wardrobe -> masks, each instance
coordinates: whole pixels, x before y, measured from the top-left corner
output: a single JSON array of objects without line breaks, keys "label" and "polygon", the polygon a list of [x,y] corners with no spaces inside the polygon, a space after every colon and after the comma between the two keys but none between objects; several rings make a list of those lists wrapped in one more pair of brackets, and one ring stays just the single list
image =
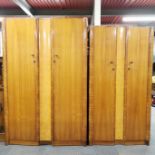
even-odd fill
[{"label": "wardrobe", "polygon": [[152,65],[152,61],[153,41],[154,37],[153,30],[147,27],[141,27],[103,26],[99,26],[95,27],[90,27],[90,60],[89,65],[90,65],[89,98],[89,140],[90,144],[148,144],[150,137],[150,119],[151,97],[151,85]]},{"label": "wardrobe", "polygon": [[[1,118],[5,115],[5,140],[7,144],[37,145],[41,144],[60,145],[85,145],[104,144],[108,145],[115,144],[149,144],[150,138],[150,119],[151,97],[152,56],[154,35],[152,28],[146,27],[114,25],[100,26],[92,26],[88,27],[87,18],[59,17],[53,17],[51,18],[5,18],[3,24],[3,70],[4,92],[4,114]],[[4,121],[0,118],[0,122]]]},{"label": "wardrobe", "polygon": [[3,25],[4,47],[4,66],[5,108],[5,116],[6,124],[5,122],[6,142],[9,144],[13,144],[36,145],[41,144],[66,145],[86,145],[87,121],[87,18],[76,18],[60,17],[58,18],[42,18],[38,19],[32,18],[6,18]]},{"label": "wardrobe", "polygon": [[56,18],[48,19],[50,18],[39,19],[39,32],[40,36],[39,41],[40,51],[39,49],[40,61],[40,123],[40,135],[41,141],[51,141],[53,145],[86,145],[87,119],[87,18],[64,18]]}]

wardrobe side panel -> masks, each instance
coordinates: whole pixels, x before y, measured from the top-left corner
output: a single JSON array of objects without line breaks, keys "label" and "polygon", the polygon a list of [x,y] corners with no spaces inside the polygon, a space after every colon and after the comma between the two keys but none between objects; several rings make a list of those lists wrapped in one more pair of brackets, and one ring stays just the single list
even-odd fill
[{"label": "wardrobe side panel", "polygon": [[124,119],[124,86],[125,76],[124,72],[125,66],[125,54],[126,34],[126,28],[124,27],[117,27],[117,58],[116,80],[116,103],[115,120],[115,137],[116,143],[122,142],[123,140]]},{"label": "wardrobe side panel", "polygon": [[52,110],[52,61],[51,38],[51,21],[49,18],[45,18],[43,19],[39,19],[39,82],[40,82],[39,86],[40,96],[40,141],[46,142],[51,140],[52,134],[51,136],[52,122],[51,112]]}]

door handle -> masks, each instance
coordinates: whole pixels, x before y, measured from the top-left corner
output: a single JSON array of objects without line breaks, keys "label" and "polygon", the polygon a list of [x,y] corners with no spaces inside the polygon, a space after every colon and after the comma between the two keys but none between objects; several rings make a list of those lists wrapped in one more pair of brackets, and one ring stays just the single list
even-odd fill
[{"label": "door handle", "polygon": [[131,70],[131,64],[132,66],[134,62],[133,61],[129,61],[128,66],[128,70]]},{"label": "door handle", "polygon": [[56,54],[53,56],[53,63],[56,63],[56,60],[61,58],[58,56],[60,55]]},{"label": "door handle", "polygon": [[33,59],[33,63],[36,63],[36,59],[35,54],[31,54],[31,55]]},{"label": "door handle", "polygon": [[54,58],[58,58],[59,59],[60,58],[58,54],[56,54],[55,53]]},{"label": "door handle", "polygon": [[110,61],[110,63],[113,67],[112,66],[112,71],[115,71],[116,66],[114,62],[115,61]]},{"label": "door handle", "polygon": [[133,61],[129,61],[129,65],[132,65],[134,62]]}]

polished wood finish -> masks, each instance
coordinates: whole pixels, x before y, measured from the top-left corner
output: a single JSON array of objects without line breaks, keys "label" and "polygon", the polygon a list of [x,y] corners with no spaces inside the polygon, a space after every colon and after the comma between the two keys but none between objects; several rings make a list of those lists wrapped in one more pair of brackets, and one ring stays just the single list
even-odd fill
[{"label": "polished wood finish", "polygon": [[3,31],[4,41],[4,67],[5,65],[4,76],[5,102],[6,136],[6,142],[9,144],[37,145],[39,141],[39,117],[38,94],[38,48],[37,27],[36,20],[32,18],[7,18],[5,21],[5,25],[4,29],[5,33]]},{"label": "polished wood finish", "polygon": [[52,67],[53,83],[54,92],[53,90],[53,98],[52,115],[53,121],[52,128],[53,126],[52,133],[52,143],[55,145],[86,145],[86,134],[87,104],[87,22],[86,18],[63,18],[55,18],[51,19],[52,49],[52,59],[53,63]]},{"label": "polished wood finish", "polygon": [[116,27],[108,26],[100,26],[95,27],[91,27],[90,34],[90,89],[89,96],[90,100],[89,107],[90,107],[89,124],[90,128],[89,129],[89,136],[90,144],[103,144],[110,143],[108,144],[114,143],[115,137],[115,98],[116,90],[115,92],[116,78],[116,55],[117,49],[116,45],[117,45],[116,39],[117,41],[116,34],[117,32]]},{"label": "polished wood finish", "polygon": [[[145,141],[149,141],[149,139],[147,135],[149,129],[147,124],[149,124],[150,118],[150,110],[146,109],[150,109],[151,97],[151,91],[150,93],[151,85],[150,81],[151,75],[151,71],[152,66],[151,61],[152,49],[150,46],[150,36],[152,40],[152,37],[150,32],[150,28],[136,27],[129,27],[127,30],[127,40],[126,45],[127,43],[126,59],[125,74],[126,78],[125,83],[125,120],[124,139],[126,143],[130,143],[130,141],[134,142],[135,143],[140,141],[144,143]],[[147,118],[149,115],[149,119]]]},{"label": "polished wood finish", "polygon": [[125,80],[124,76],[125,58],[125,47],[126,35],[126,31],[125,27],[123,27],[119,26],[118,28],[117,26],[117,56],[116,79],[116,103],[115,120],[115,141],[119,141],[123,140],[123,126],[124,120],[123,122],[124,116],[124,80]]},{"label": "polished wood finish", "polygon": [[151,110],[152,98],[151,93],[152,95],[152,78],[153,58],[154,41],[154,30],[155,29],[151,28],[149,34],[150,32],[149,37],[149,44],[148,59],[148,86],[147,101],[147,109],[146,114],[147,112],[146,125],[146,129],[147,127],[146,134],[146,143],[149,144],[150,142],[150,133],[151,127],[150,129],[151,123],[150,125],[151,121]]},{"label": "polished wood finish", "polygon": [[[102,144],[106,145],[117,144],[148,144],[150,139],[150,122],[151,90],[152,59],[153,41],[153,29],[146,27],[97,26],[90,28],[90,36],[89,75],[87,72],[87,22],[86,18],[75,18],[60,17],[56,18],[48,18],[36,20],[32,18],[6,18],[3,27],[3,45],[4,57],[3,62],[4,70],[3,74],[4,84],[4,97],[6,144],[36,145],[40,142],[43,144],[52,142],[53,145],[86,145],[87,134],[89,134],[89,144]],[[89,86],[89,105],[87,105],[87,89]],[[89,108],[89,120],[87,120],[87,108]],[[87,88],[87,78],[89,78],[89,85]],[[89,128],[87,131],[87,123],[89,123]],[[5,138],[3,133],[0,137]]]},{"label": "polished wood finish", "polygon": [[40,103],[40,141],[51,141],[51,136],[52,138],[51,131],[51,126],[52,124],[51,116],[52,92],[52,59],[51,54],[52,56],[51,45],[52,47],[51,40],[51,19],[49,18],[42,18],[44,19],[39,19],[39,77]]},{"label": "polished wood finish", "polygon": [[8,96],[7,81],[7,61],[6,46],[6,35],[5,37],[6,33],[5,24],[3,20],[2,25],[2,42],[3,58],[3,83],[4,87],[3,85],[4,89],[4,113],[5,129],[5,142],[7,145],[9,141],[8,132],[8,107],[7,105],[8,101],[7,96]]},{"label": "polished wood finish", "polygon": [[[110,26],[99,26],[95,27],[90,27],[90,79],[89,100],[89,138],[90,144],[108,144],[106,145],[115,144],[149,144],[150,136],[150,119],[151,97],[151,81],[152,69],[153,33],[153,29],[146,27],[132,27]],[[114,72],[109,72],[111,68]]]}]

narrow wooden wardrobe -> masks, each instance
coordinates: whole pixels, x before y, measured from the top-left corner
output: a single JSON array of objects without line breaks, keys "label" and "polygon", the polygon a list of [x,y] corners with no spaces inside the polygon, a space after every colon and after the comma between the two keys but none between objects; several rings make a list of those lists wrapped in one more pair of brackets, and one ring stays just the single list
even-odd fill
[{"label": "narrow wooden wardrobe", "polygon": [[39,115],[38,92],[38,57],[37,24],[35,18],[7,18],[4,22],[3,28],[4,54],[4,82],[5,104],[5,119],[6,143],[11,144],[37,145],[39,141]]},{"label": "narrow wooden wardrobe", "polygon": [[120,143],[131,144],[144,144],[149,143],[150,125],[151,92],[151,83],[152,61],[153,32],[151,28],[143,27],[132,27],[110,26],[99,26],[97,27],[91,27],[90,32],[90,82],[89,97],[90,101],[89,106],[89,136],[90,144],[116,144]]}]

